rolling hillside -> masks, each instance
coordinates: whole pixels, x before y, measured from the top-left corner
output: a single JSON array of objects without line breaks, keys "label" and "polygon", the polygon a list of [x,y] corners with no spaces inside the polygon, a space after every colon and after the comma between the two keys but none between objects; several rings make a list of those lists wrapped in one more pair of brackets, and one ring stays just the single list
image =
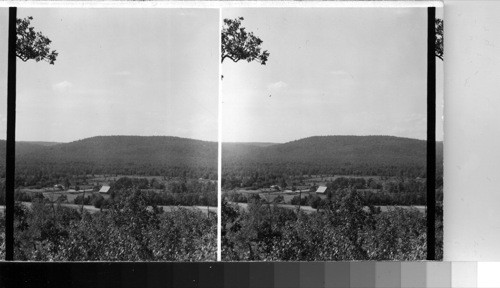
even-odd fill
[{"label": "rolling hillside", "polygon": [[[20,173],[30,173],[38,171],[49,171],[55,173],[71,173],[80,174],[84,173],[135,174],[143,174],[181,176],[186,172],[201,171],[209,171],[216,174],[217,168],[217,143],[177,137],[159,136],[144,137],[140,136],[98,136],[73,142],[47,145],[46,143],[26,142],[16,143],[16,170]],[[5,157],[5,141],[1,141],[0,146],[3,153],[0,157]]]},{"label": "rolling hillside", "polygon": [[[223,174],[250,175],[255,172],[262,171],[278,174],[332,174],[397,175],[425,176],[426,160],[426,141],[406,138],[387,136],[315,136],[281,144],[261,143],[223,143],[222,164]],[[68,143],[52,143],[22,142],[16,143],[16,172],[30,174],[40,171],[47,172],[68,173],[146,174],[180,176],[187,172],[197,176],[208,172],[215,175],[217,168],[217,143],[183,138],[163,136],[98,136]],[[438,173],[442,173],[443,143],[437,142],[437,165]],[[5,159],[5,141],[0,141],[0,159]],[[5,160],[1,160],[0,168],[4,167]]]},{"label": "rolling hillside", "polygon": [[[264,170],[279,174],[283,173],[292,174],[354,174],[377,175],[412,175],[424,176],[426,165],[426,141],[413,139],[388,136],[315,136],[290,142],[265,147],[253,145],[249,143],[231,143],[223,144],[223,173],[238,173],[249,174]],[[442,165],[442,142],[438,142],[437,147],[437,166]]]}]

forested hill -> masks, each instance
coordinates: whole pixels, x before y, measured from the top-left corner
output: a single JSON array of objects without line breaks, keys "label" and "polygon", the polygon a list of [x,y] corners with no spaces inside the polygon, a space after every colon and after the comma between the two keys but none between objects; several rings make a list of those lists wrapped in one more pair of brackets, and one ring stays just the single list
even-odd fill
[{"label": "forested hill", "polygon": [[[39,171],[52,173],[89,174],[128,174],[177,176],[206,177],[207,172],[216,179],[217,165],[217,143],[184,138],[165,136],[98,136],[73,142],[50,145],[46,145],[34,142],[24,142],[16,143],[16,172],[23,173],[30,173]],[[1,141],[0,148],[5,154],[5,141]]]},{"label": "forested hill", "polygon": [[[228,143],[222,145],[223,169],[223,174],[246,175],[251,175],[256,172],[294,175],[301,174],[341,174],[380,175],[393,176],[391,175],[425,176],[426,164],[426,141],[407,138],[388,136],[315,136],[281,144],[276,144],[271,146],[261,147],[247,143]],[[438,142],[436,147],[437,153],[437,169],[441,171],[443,152],[443,142]]]}]

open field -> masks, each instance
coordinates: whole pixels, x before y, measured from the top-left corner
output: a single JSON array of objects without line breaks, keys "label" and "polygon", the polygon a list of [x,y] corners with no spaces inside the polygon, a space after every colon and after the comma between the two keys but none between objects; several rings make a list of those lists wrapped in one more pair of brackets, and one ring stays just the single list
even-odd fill
[{"label": "open field", "polygon": [[[302,175],[269,176],[262,181],[263,177],[259,174],[260,178],[254,177],[246,177],[241,178],[241,183],[236,182],[235,178],[229,180],[232,185],[223,185],[223,195],[227,196],[229,201],[246,203],[250,197],[257,196],[266,201],[287,204],[296,204],[300,195],[302,201],[306,201],[309,205],[316,207],[311,201],[319,202],[318,198],[324,200],[329,197],[333,197],[342,191],[351,191],[355,190],[365,201],[365,205],[400,205],[404,206],[411,205],[425,205],[426,179],[421,177],[358,175]],[[326,186],[327,190],[322,193],[316,193],[317,188],[321,186]]]}]

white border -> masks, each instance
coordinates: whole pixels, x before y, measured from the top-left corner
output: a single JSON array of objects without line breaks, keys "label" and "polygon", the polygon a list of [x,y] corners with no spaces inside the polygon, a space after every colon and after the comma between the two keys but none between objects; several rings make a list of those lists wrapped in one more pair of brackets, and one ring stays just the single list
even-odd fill
[{"label": "white border", "polygon": [[396,8],[405,7],[412,8],[443,7],[442,1],[0,1],[0,7],[39,8],[58,8],[62,7],[69,8],[215,8],[292,8],[296,7],[319,8],[346,8],[350,7],[367,8]]}]

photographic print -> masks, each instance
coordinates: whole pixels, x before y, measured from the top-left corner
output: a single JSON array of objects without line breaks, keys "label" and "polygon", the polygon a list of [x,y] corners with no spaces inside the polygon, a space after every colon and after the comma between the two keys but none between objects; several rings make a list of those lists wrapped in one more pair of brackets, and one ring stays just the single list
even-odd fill
[{"label": "photographic print", "polygon": [[[14,235],[14,260],[31,261],[215,261],[217,254],[217,169],[219,58],[219,9],[72,9],[50,8],[36,9],[18,8],[17,13],[17,88]],[[1,9],[2,22],[7,22],[8,10]],[[7,77],[6,68],[0,71],[1,84]],[[6,50],[2,47],[2,57],[6,57]],[[7,32],[7,26],[2,25],[2,32]]]},{"label": "photographic print", "polygon": [[[222,259],[228,261],[296,261],[409,260],[442,259],[442,186],[443,182],[442,73],[442,28],[442,8],[436,8],[436,16],[431,19],[427,7],[347,8],[223,8],[221,38],[222,87]],[[434,254],[428,254],[428,220],[426,214],[435,210],[432,237]],[[435,29],[435,50],[429,54],[428,27]],[[428,185],[429,166],[437,174],[430,177],[432,185]],[[428,78],[435,79],[436,87],[428,83]],[[435,201],[426,199],[429,193],[435,196]],[[427,63],[435,63],[431,70]]]}]

